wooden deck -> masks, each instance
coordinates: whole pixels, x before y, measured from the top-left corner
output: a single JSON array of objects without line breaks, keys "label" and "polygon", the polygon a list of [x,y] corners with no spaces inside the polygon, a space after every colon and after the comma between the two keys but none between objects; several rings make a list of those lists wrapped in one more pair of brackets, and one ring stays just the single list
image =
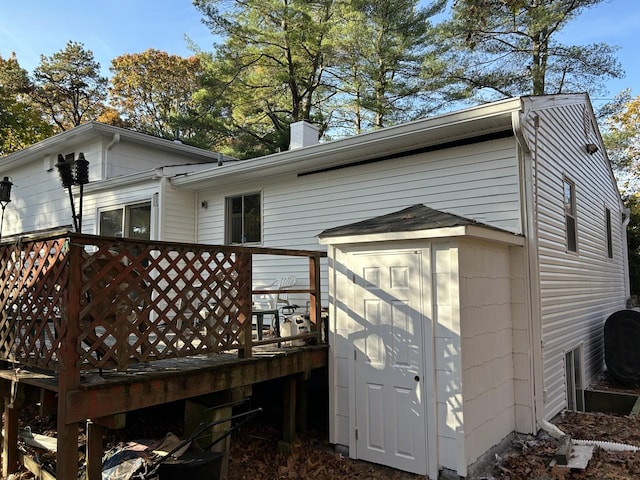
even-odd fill
[{"label": "wooden deck", "polygon": [[[68,422],[82,422],[88,419],[96,420],[117,414],[246,386],[279,378],[308,373],[314,369],[326,367],[328,346],[324,345],[302,347],[272,347],[257,349],[252,357],[243,359],[234,353],[195,356],[187,358],[166,360],[145,364],[138,364],[126,372],[114,370],[84,372],[76,389],[67,391],[64,415]],[[2,369],[0,373],[0,379],[9,382],[16,382],[59,394],[59,379],[57,374],[23,369]]]},{"label": "wooden deck", "polygon": [[[153,406],[222,392],[249,393],[254,384],[278,378],[287,378],[283,402],[290,407],[283,418],[285,441],[292,441],[295,430],[295,381],[327,365],[327,346],[321,344],[319,269],[320,252],[146,242],[66,233],[52,236],[25,238],[0,245],[0,363],[0,390],[4,397],[3,474],[5,478],[17,469],[17,397],[21,389],[39,389],[42,404],[52,404],[57,416],[58,451],[55,476],[59,480],[76,480],[78,473],[78,425],[87,421],[87,471],[89,480],[101,479],[102,429],[123,427],[127,412]],[[309,295],[309,315],[312,332],[301,337],[308,341],[301,347],[279,347],[282,337],[255,342],[252,327],[252,297],[265,291],[252,288],[252,256],[277,255],[298,257],[309,266],[309,287],[288,291]]]}]

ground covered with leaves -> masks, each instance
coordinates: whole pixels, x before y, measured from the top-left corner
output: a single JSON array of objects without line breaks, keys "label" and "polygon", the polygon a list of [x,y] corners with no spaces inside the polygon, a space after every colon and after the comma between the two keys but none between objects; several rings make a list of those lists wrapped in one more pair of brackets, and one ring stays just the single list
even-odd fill
[{"label": "ground covered with leaves", "polygon": [[[309,432],[301,434],[288,453],[279,452],[278,441],[281,437],[277,412],[268,412],[233,432],[229,462],[229,480],[262,479],[289,479],[314,480],[333,479],[418,480],[426,477],[409,474],[366,462],[352,460],[337,453],[328,442],[325,421],[310,426]],[[557,441],[542,432],[537,437],[516,435],[509,448],[497,454],[494,462],[490,462],[483,471],[470,478],[492,480],[617,480],[640,479],[640,452],[612,452],[596,448],[585,470],[571,470],[551,464],[558,445]],[[640,446],[640,417],[599,413],[564,412],[552,422],[574,439],[605,441]],[[180,415],[171,414],[182,410],[174,405],[131,416],[126,429],[108,432],[107,445],[112,446],[124,441],[139,438],[162,438],[168,431],[182,435]],[[51,418],[40,418],[25,410],[21,423],[31,427],[34,432],[55,435],[55,421]],[[32,479],[34,475],[21,471],[14,479]],[[616,389],[606,382],[598,389]],[[624,393],[640,394],[640,390],[631,389]],[[78,433],[83,440],[83,430]],[[450,475],[445,478],[456,478]]]}]

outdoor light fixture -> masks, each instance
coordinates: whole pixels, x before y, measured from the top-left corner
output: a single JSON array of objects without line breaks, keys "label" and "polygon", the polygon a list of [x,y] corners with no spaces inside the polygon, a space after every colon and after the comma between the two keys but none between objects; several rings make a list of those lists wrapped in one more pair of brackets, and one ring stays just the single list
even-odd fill
[{"label": "outdoor light fixture", "polygon": [[[89,182],[89,162],[85,159],[84,155],[81,151],[76,160],[68,161],[62,154],[58,154],[58,161],[56,164],[60,177],[63,188],[68,190],[75,230],[76,232],[81,233],[82,229],[83,195],[83,186]],[[72,189],[73,185],[79,185],[79,209],[77,215],[76,212]],[[70,155],[73,159],[73,154]]]},{"label": "outdoor light fixture", "polygon": [[597,145],[593,143],[587,143],[586,145],[586,149],[588,153],[592,155],[599,151],[598,145]]},{"label": "outdoor light fixture", "polygon": [[4,218],[5,209],[8,203],[11,202],[11,191],[13,184],[10,180],[6,175],[1,182],[0,180],[0,205],[2,209],[2,213],[0,219],[0,240],[2,237],[2,229]]}]

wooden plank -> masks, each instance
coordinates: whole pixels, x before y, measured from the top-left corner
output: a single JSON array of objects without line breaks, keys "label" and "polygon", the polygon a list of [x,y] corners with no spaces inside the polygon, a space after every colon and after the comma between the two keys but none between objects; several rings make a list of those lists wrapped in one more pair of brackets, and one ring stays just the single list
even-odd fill
[{"label": "wooden plank", "polygon": [[112,430],[116,430],[124,428],[126,425],[126,413],[119,413],[121,414],[116,414],[105,417],[90,419],[93,424],[102,426]]},{"label": "wooden plank", "polygon": [[3,477],[7,479],[10,474],[15,473],[18,469],[18,450],[17,446],[18,440],[18,412],[11,405],[11,399],[7,397],[4,403],[4,428],[2,458]]},{"label": "wooden plank", "polygon": [[88,420],[86,424],[87,439],[86,458],[86,464],[87,480],[102,480],[102,468],[103,446],[103,441],[104,427],[97,423]]},{"label": "wooden plank", "polygon": [[283,412],[282,425],[282,439],[278,444],[278,450],[285,452],[290,452],[293,444],[296,438],[296,400],[297,380],[295,376],[291,376],[283,379],[283,403],[282,407]]},{"label": "wooden plank", "polygon": [[[75,480],[78,476],[78,422],[70,421],[67,416],[68,409],[66,392],[75,390],[79,387],[80,381],[79,356],[76,348],[79,333],[80,295],[69,295],[67,313],[63,318],[66,322],[66,334],[60,350],[62,368],[59,373],[59,392],[57,414],[57,440],[56,479],[61,480]],[[82,247],[77,245],[71,245],[70,252],[69,292],[80,292],[82,281]]]},{"label": "wooden plank", "polygon": [[67,393],[65,402],[61,402],[66,406],[64,415],[68,422],[81,422],[88,418],[96,418],[189,398],[238,387],[242,387],[327,366],[327,347],[307,348],[286,354],[273,357],[256,357],[233,364],[224,364],[213,368],[188,371],[174,371],[170,374],[155,378],[133,378],[134,383],[112,385],[106,384],[90,385],[87,390],[74,390]]},{"label": "wooden plank", "polygon": [[20,463],[31,472],[35,475],[35,478],[42,480],[56,480],[56,477],[48,471],[43,468],[29,455],[20,453],[19,458]]}]

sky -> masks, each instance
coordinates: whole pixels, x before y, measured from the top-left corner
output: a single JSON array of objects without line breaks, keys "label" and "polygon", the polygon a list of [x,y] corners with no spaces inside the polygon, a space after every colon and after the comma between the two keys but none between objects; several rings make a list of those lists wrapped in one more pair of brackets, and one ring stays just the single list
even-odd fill
[{"label": "sky", "polygon": [[[85,48],[92,51],[96,60],[101,64],[103,74],[108,76],[111,59],[126,53],[139,53],[152,48],[183,56],[193,55],[187,37],[202,51],[211,51],[215,38],[203,23],[201,14],[193,5],[191,0],[84,0],[0,0],[0,55],[7,59],[14,51],[21,66],[31,73],[40,61],[40,54],[48,56],[63,49],[69,40],[83,43]],[[601,98],[592,98],[594,106],[603,103],[628,87],[634,96],[640,95],[640,62],[638,57],[640,26],[640,0],[606,0],[597,6],[587,10],[564,29],[561,41],[578,45],[603,42],[620,48],[616,54],[626,73],[625,78],[607,82],[609,94]]]}]

